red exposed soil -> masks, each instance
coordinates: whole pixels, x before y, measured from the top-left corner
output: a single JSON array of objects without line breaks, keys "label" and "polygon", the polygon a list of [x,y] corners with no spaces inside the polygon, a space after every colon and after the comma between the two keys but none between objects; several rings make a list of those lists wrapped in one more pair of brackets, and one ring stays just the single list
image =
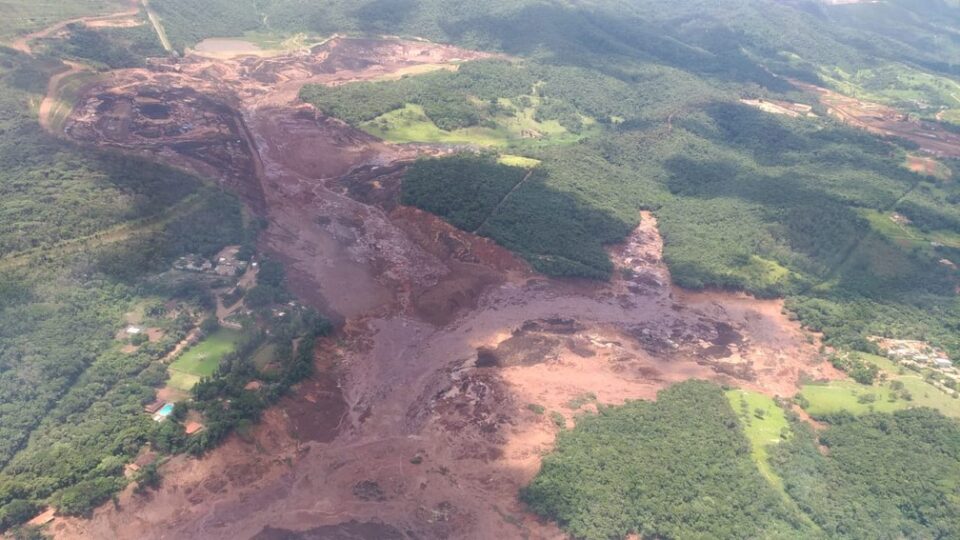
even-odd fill
[{"label": "red exposed soil", "polygon": [[932,158],[913,155],[907,155],[907,168],[912,171],[922,175],[938,178],[942,180],[949,180],[951,175],[949,170],[946,166]]},{"label": "red exposed soil", "polygon": [[791,79],[790,83],[805,91],[815,94],[823,105],[827,106],[829,114],[845,123],[877,135],[902,138],[917,144],[922,151],[937,157],[952,158],[960,158],[960,134],[949,131],[933,122],[911,118],[890,107],[849,97],[821,87]]},{"label": "red exposed soil", "polygon": [[347,405],[340,387],[339,374],[332,360],[337,357],[335,347],[330,343],[324,343],[319,346],[318,356],[317,374],[300,385],[296,392],[281,401],[280,406],[289,418],[291,436],[299,441],[331,442],[338,436],[347,416]]},{"label": "red exposed soil", "polygon": [[[273,409],[247,438],[234,437],[202,460],[179,456],[163,467],[164,486],[145,498],[125,491],[116,510],[111,504],[98,509],[91,520],[58,519],[51,531],[60,538],[510,538],[560,538],[560,530],[527,514],[516,494],[534,475],[559,430],[549,415],[536,414],[534,403],[574,423],[578,398],[592,394],[600,404],[654,398],[659,389],[690,378],[708,379],[782,396],[793,396],[802,378],[830,379],[840,375],[817,355],[817,345],[782,313],[782,303],[723,293],[686,293],[671,286],[654,217],[647,213],[630,239],[610,252],[620,274],[609,284],[544,279],[491,241],[459,231],[431,215],[397,204],[397,193],[404,165],[419,154],[445,152],[444,148],[386,144],[292,101],[296,86],[310,79],[328,83],[382,76],[420,61],[439,62],[479,55],[420,42],[336,40],[306,57],[225,61],[186,59],[175,72],[139,70],[117,72],[111,84],[95,89],[69,123],[67,134],[80,140],[135,151],[210,175],[240,193],[270,223],[260,246],[286,263],[294,292],[305,301],[338,314],[347,322],[335,342],[322,344],[320,373]],[[165,122],[179,127],[167,134],[144,136]]]}]

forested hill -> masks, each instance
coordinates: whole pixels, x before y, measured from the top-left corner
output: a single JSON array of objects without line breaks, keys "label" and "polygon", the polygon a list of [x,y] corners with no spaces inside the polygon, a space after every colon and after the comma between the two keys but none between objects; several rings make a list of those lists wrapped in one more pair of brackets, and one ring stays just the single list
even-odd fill
[{"label": "forested hill", "polygon": [[240,35],[248,31],[329,33],[350,32],[412,36],[523,55],[546,57],[559,62],[598,65],[615,70],[619,62],[653,61],[702,71],[723,78],[766,80],[761,65],[786,61],[786,53],[800,57],[803,71],[823,64],[850,67],[876,61],[905,61],[939,71],[956,73],[960,49],[960,5],[950,0],[893,0],[877,4],[827,6],[816,0],[694,0],[668,3],[655,0],[566,1],[496,0],[479,3],[432,0],[379,0],[306,3],[293,0],[159,0],[153,3],[166,22],[172,41],[182,49],[207,37]]},{"label": "forested hill", "polygon": [[[329,327],[312,309],[289,307],[280,264],[263,261],[247,297],[234,272],[178,270],[179,257],[211,259],[233,244],[245,264],[252,257],[258,228],[237,199],[196,177],[134,156],[69,143],[42,130],[34,110],[51,76],[66,69],[56,57],[38,57],[0,47],[0,535],[28,521],[49,505],[62,515],[85,515],[133,481],[142,489],[159,484],[158,466],[168,455],[183,452],[202,453],[224,440],[236,426],[247,425],[313,366],[312,341]],[[242,315],[230,321],[235,330],[219,329],[217,298],[229,290],[226,301]],[[270,374],[260,374],[251,360],[260,349],[273,351]],[[172,410],[170,421],[155,422],[149,413],[160,395]],[[206,359],[210,341],[221,343],[222,354],[205,362],[190,362],[189,354]],[[281,302],[290,316],[278,321],[272,311]],[[40,533],[32,530],[10,533],[17,538],[37,538]],[[257,394],[244,389],[255,377],[261,385]],[[187,436],[186,423],[197,422],[192,436]],[[139,457],[141,469],[129,466]],[[302,343],[295,355],[293,341]]]},{"label": "forested hill", "polygon": [[[400,202],[432,212],[465,231],[492,238],[550,276],[607,279],[617,272],[607,250],[634,230],[642,210],[657,216],[666,260],[675,283],[691,289],[722,288],[785,299],[786,309],[838,353],[831,359],[864,387],[805,385],[795,401],[825,424],[816,434],[770,401],[765,409],[735,411],[718,388],[697,382],[665,391],[658,402],[604,410],[559,440],[557,453],[525,495],[529,505],[582,537],[608,538],[645,530],[650,536],[695,537],[957,537],[957,423],[925,410],[851,417],[846,411],[956,402],[958,382],[931,371],[879,370],[877,337],[917,341],[960,360],[960,159],[919,157],[917,141],[878,136],[835,121],[813,91],[800,91],[802,80],[883,105],[945,130],[960,131],[960,0],[889,0],[839,5],[807,0],[150,0],[157,22],[180,53],[208,37],[240,37],[286,52],[336,34],[419,37],[505,55],[395,80],[305,88],[299,97],[325,113],[390,142],[429,142],[472,151],[415,162],[405,173]],[[235,198],[190,175],[130,156],[72,145],[41,130],[35,112],[51,77],[67,70],[63,60],[81,62],[93,71],[146,65],[146,56],[168,54],[142,13],[138,26],[96,27],[73,23],[25,45],[0,51],[0,530],[19,526],[50,505],[62,514],[85,515],[131,481],[144,490],[156,485],[163,456],[184,451],[201,453],[251,421],[311,370],[313,339],[331,329],[314,311],[290,303],[281,265],[255,255],[260,223]],[[13,1],[0,27],[5,42],[68,19],[121,9],[114,0]],[[752,436],[769,421],[768,410],[782,420],[780,442],[769,463],[748,461]],[[238,271],[213,269],[222,253],[235,253]],[[780,491],[764,483],[758,463],[783,479]],[[633,489],[641,477],[681,489]],[[680,508],[689,486],[697,485],[703,497]],[[719,511],[715,500],[735,500],[736,512]],[[153,422],[150,411],[166,409],[171,421]],[[239,312],[220,321],[217,308],[231,305]],[[257,274],[241,287],[242,272]],[[665,457],[666,469],[648,466]]]},{"label": "forested hill", "polygon": [[[805,325],[824,332],[830,345],[873,350],[869,336],[921,338],[960,354],[960,311],[952,291],[956,273],[938,261],[958,259],[956,185],[914,175],[902,167],[912,146],[901,141],[891,144],[824,119],[780,118],[733,103],[740,97],[770,98],[816,105],[815,97],[796,91],[786,78],[806,80],[960,129],[960,93],[955,71],[960,52],[960,6],[956,1],[933,0],[833,5],[811,0],[693,0],[669,3],[650,0],[452,2],[444,0],[379,0],[306,4],[291,0],[158,0],[152,2],[176,48],[184,49],[210,36],[289,36],[299,32],[318,37],[336,33],[409,36],[508,53],[519,65],[473,64],[457,74],[429,74],[391,83],[348,85],[339,89],[307,88],[302,97],[327,112],[387,140],[494,144],[543,163],[477,230],[520,253],[546,274],[606,277],[612,270],[603,245],[620,240],[635,225],[639,209],[655,210],[665,238],[665,258],[681,286],[741,289],[765,296],[782,296]],[[519,123],[545,135],[536,145],[502,136],[504,126]],[[884,221],[893,211],[911,220],[907,244]],[[434,203],[409,197],[406,201],[433,209]]]}]

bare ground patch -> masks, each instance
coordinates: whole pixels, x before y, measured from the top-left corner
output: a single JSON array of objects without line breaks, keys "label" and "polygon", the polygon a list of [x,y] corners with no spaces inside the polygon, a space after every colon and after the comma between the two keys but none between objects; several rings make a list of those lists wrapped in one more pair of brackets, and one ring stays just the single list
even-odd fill
[{"label": "bare ground patch", "polygon": [[146,498],[125,491],[117,508],[107,504],[90,521],[57,519],[52,532],[63,538],[259,537],[266,538],[363,537],[368,534],[413,538],[563,537],[558,529],[527,514],[515,495],[534,475],[559,430],[600,405],[654,397],[665,386],[691,378],[708,379],[782,396],[792,396],[803,378],[834,378],[840,375],[818,357],[817,345],[783,314],[782,303],[726,293],[688,293],[674,288],[662,259],[662,243],[653,216],[646,212],[635,234],[610,252],[619,271],[611,283],[553,280],[537,276],[511,254],[487,240],[456,229],[428,214],[396,204],[403,166],[418,155],[448,151],[438,147],[389,145],[292,102],[299,86],[308,81],[335,84],[384,76],[413,65],[480,56],[476,53],[420,42],[336,39],[303,56],[220,61],[198,58],[116,73],[111,84],[91,92],[66,133],[80,140],[137,152],[208,175],[241,195],[269,223],[260,246],[286,264],[293,291],[304,301],[340,315],[345,329],[325,349],[317,374],[270,412],[246,440],[236,437],[202,459],[177,457],[164,467],[164,485]]}]

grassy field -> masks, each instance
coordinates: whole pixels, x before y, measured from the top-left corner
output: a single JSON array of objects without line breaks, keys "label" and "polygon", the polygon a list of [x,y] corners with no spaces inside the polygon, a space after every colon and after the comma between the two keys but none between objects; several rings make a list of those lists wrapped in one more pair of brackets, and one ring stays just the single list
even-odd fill
[{"label": "grassy field", "polygon": [[[516,143],[541,141],[556,144],[570,143],[579,140],[588,134],[595,122],[588,118],[584,118],[584,131],[579,134],[571,133],[555,120],[539,122],[534,118],[535,108],[517,109],[516,115],[499,115],[486,125],[447,131],[438,128],[420,105],[408,104],[404,108],[395,110],[363,123],[359,127],[365,131],[384,140],[397,143],[423,142],[428,143],[461,144],[488,147],[503,147]],[[507,100],[500,100],[506,105],[513,105]]]},{"label": "grassy field", "polygon": [[498,156],[498,163],[509,166],[530,169],[534,168],[540,165],[541,161],[536,159],[510,154],[502,154]]},{"label": "grassy field", "polygon": [[[870,386],[865,386],[849,380],[835,381],[825,384],[809,384],[802,387],[800,392],[808,403],[804,408],[812,415],[817,416],[845,410],[855,414],[862,414],[870,412],[890,412],[915,407],[928,407],[938,410],[946,416],[960,418],[960,399],[955,399],[925,381],[921,374],[898,366],[886,358],[861,353],[861,358],[878,366],[887,376],[887,381]],[[904,399],[901,391],[894,390],[890,384],[895,381],[899,381],[910,396],[910,400]]]},{"label": "grassy field", "polygon": [[943,112],[941,116],[940,115],[940,120],[951,123],[955,124],[960,125],[960,108],[955,109],[951,109]]},{"label": "grassy field", "polygon": [[901,64],[890,64],[872,69],[864,69],[851,73],[838,68],[831,70],[824,70],[822,74],[832,87],[845,94],[861,99],[883,103],[913,112],[925,117],[933,118],[942,108],[946,109],[951,118],[960,113],[960,83],[948,78],[916,70]]},{"label": "grassy field", "polygon": [[768,460],[768,449],[770,445],[777,444],[783,439],[782,435],[789,432],[789,425],[783,410],[768,396],[754,392],[738,389],[726,391],[727,398],[740,419],[744,433],[750,442],[751,446],[751,456],[763,476],[774,486],[781,490],[784,488],[782,480],[772,469]]},{"label": "grassy field", "polygon": [[865,209],[859,209],[860,215],[869,221],[872,229],[905,248],[910,249],[918,249],[929,252],[932,257],[931,242],[936,242],[948,247],[960,249],[960,235],[952,231],[937,231],[925,232],[911,225],[894,222],[891,218],[891,214]]},{"label": "grassy field", "polygon": [[170,377],[169,384],[178,389],[188,390],[203,377],[208,377],[214,374],[222,357],[233,351],[236,343],[240,337],[240,333],[230,329],[221,329],[188,350],[169,366]]},{"label": "grassy field", "polygon": [[426,63],[428,64],[418,64],[402,67],[396,70],[371,79],[372,82],[377,82],[397,80],[406,77],[420,75],[442,70],[455,71],[459,68],[459,64]]},{"label": "grassy field", "polygon": [[747,264],[740,268],[740,272],[749,280],[757,284],[761,287],[773,287],[788,283],[793,274],[790,270],[777,262],[757,255],[752,255]]},{"label": "grassy field", "polygon": [[500,147],[509,143],[509,134],[506,130],[481,127],[473,127],[451,131],[440,130],[426,115],[422,106],[409,104],[405,107],[385,114],[375,119],[360,125],[361,129],[384,140],[397,143],[423,142]]}]

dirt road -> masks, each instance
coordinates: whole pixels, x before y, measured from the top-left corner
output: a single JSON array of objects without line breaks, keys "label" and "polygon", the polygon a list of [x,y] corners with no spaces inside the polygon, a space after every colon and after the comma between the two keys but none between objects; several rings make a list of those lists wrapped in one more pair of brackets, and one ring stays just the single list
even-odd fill
[{"label": "dirt road", "polygon": [[933,122],[911,118],[895,109],[877,103],[873,103],[846,96],[828,89],[793,79],[787,79],[791,84],[817,97],[822,104],[828,108],[828,113],[844,123],[883,137],[899,137],[910,141],[918,145],[920,151],[939,158],[960,158],[960,134],[952,132]]},{"label": "dirt road", "polygon": [[58,22],[46,28],[25,35],[10,43],[10,47],[21,52],[28,54],[32,54],[31,42],[40,39],[48,37],[72,24],[83,23],[101,27],[109,26],[116,21],[122,21],[117,24],[126,25],[123,21],[139,14],[140,6],[139,0],[127,0],[127,4],[131,7],[125,10],[107,15],[97,16],[82,17]]},{"label": "dirt road", "polygon": [[175,52],[167,35],[160,18],[149,6],[149,0],[141,0],[143,8],[145,11],[150,22],[153,27],[162,46],[169,53]]},{"label": "dirt road", "polygon": [[70,106],[62,103],[59,97],[59,91],[61,83],[67,78],[78,73],[89,70],[89,67],[79,63],[65,60],[64,63],[68,69],[56,74],[49,79],[44,97],[41,102],[38,112],[39,123],[46,131],[51,131],[51,122],[54,115],[60,108]]}]

